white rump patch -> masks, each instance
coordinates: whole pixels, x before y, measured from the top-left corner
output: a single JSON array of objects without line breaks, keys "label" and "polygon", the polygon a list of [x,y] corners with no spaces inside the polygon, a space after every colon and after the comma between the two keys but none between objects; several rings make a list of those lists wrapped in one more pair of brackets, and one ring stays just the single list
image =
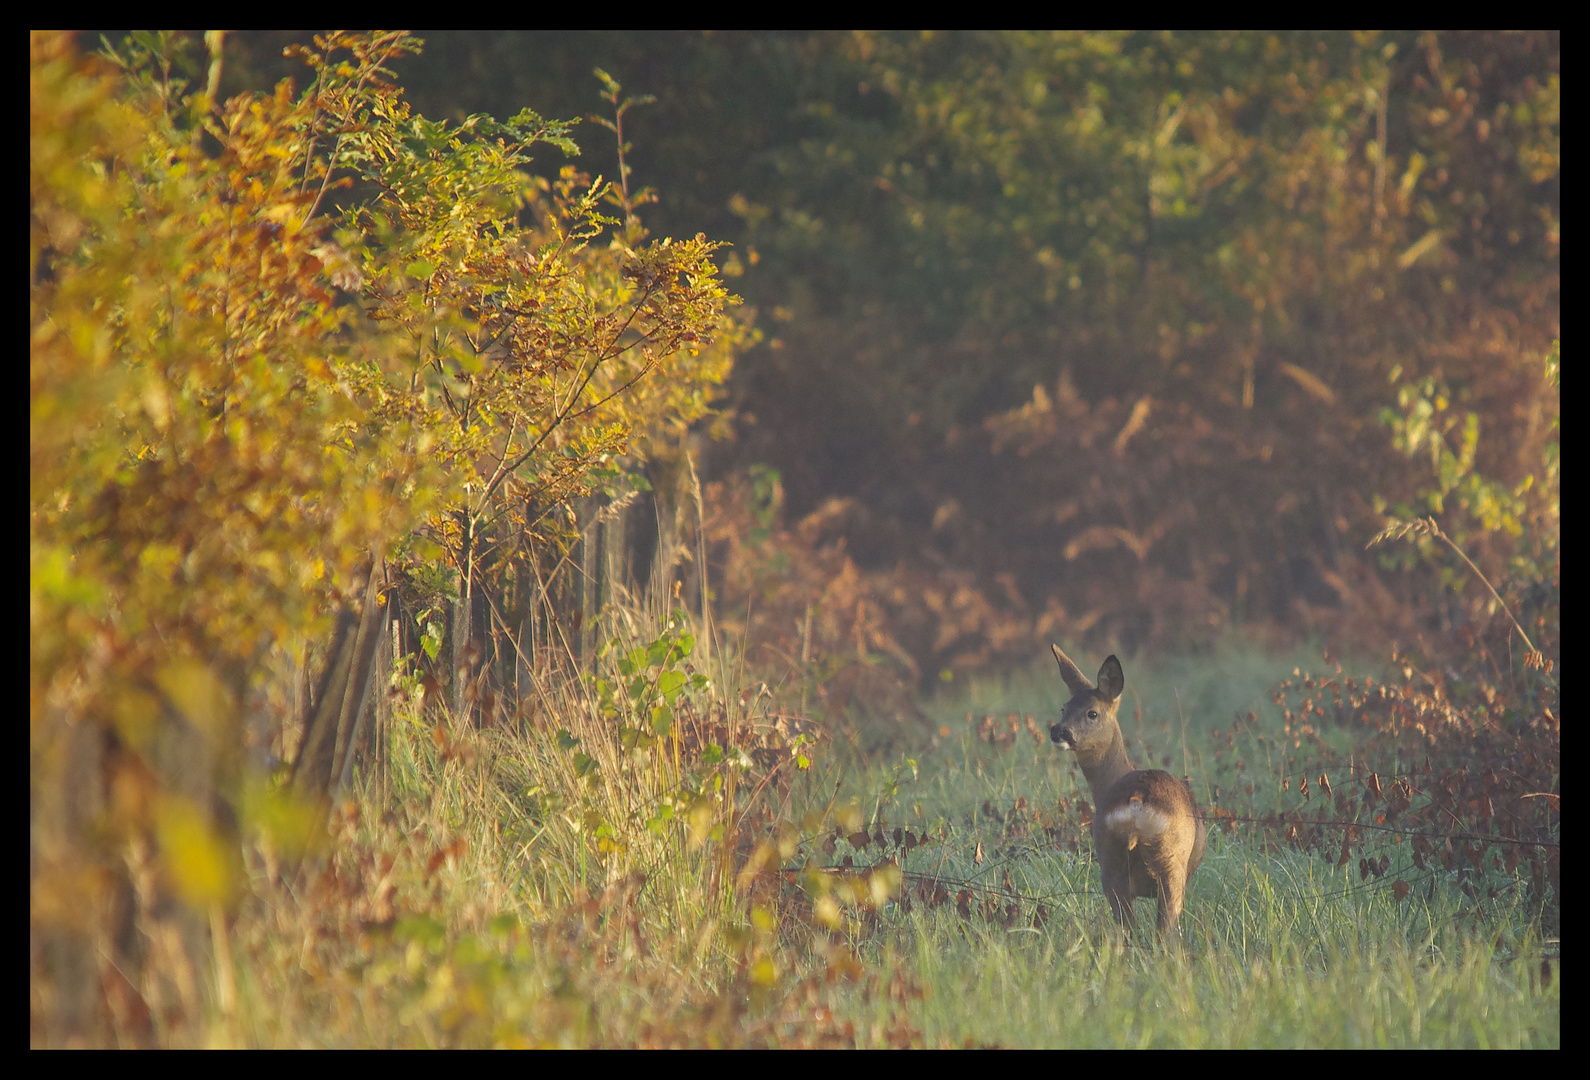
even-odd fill
[{"label": "white rump patch", "polygon": [[1140,840],[1160,837],[1169,829],[1170,819],[1165,813],[1139,799],[1134,799],[1107,812],[1104,819],[1107,832],[1116,839],[1129,840],[1134,836]]}]

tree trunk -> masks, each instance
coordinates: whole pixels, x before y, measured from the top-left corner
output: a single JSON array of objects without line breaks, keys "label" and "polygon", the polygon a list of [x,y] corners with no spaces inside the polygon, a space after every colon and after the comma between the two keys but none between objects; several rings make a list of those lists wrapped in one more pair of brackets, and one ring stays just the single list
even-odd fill
[{"label": "tree trunk", "polygon": [[462,555],[458,599],[454,604],[450,640],[452,655],[452,682],[451,705],[455,722],[462,724],[466,722],[468,714],[469,692],[473,674],[475,653],[473,612],[474,590],[473,559],[466,540],[466,548]]},{"label": "tree trunk", "polygon": [[379,603],[382,567],[378,562],[370,569],[362,611],[344,609],[339,612],[332,645],[320,682],[310,704],[311,715],[306,719],[304,740],[293,768],[292,785],[300,793],[322,799],[335,794],[349,779],[362,717],[375,679],[375,663],[384,624],[385,607]]}]

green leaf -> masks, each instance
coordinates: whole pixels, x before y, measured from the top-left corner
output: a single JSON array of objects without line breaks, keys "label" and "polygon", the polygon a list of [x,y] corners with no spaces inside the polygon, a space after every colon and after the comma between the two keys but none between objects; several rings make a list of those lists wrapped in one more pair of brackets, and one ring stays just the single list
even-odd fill
[{"label": "green leaf", "polygon": [[435,623],[428,623],[425,628],[421,643],[422,650],[429,659],[433,661],[437,658],[441,647],[443,633],[441,627]]},{"label": "green leaf", "polygon": [[668,670],[661,673],[658,680],[658,689],[666,701],[671,704],[675,701],[689,679],[683,672],[676,670]]},{"label": "green leaf", "polygon": [[440,921],[428,915],[422,914],[410,914],[399,917],[393,929],[393,939],[400,942],[416,941],[432,951],[440,950],[446,943],[446,928]]}]

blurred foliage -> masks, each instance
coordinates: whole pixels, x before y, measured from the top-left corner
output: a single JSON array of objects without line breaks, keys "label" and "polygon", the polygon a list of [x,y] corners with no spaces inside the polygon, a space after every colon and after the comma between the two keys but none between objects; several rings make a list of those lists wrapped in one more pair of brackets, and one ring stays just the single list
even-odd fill
[{"label": "blurred foliage", "polygon": [[[1416,492],[1417,503],[1387,507],[1385,499],[1375,499],[1376,510],[1388,512],[1391,523],[1407,522],[1423,511],[1446,515],[1452,524],[1453,542],[1460,548],[1472,539],[1489,540],[1511,556],[1504,569],[1509,579],[1539,588],[1558,571],[1553,560],[1560,561],[1560,416],[1552,413],[1539,459],[1511,488],[1478,472],[1475,465],[1480,433],[1480,415],[1475,411],[1454,409],[1451,389],[1443,382],[1429,376],[1416,384],[1399,384],[1396,407],[1383,408],[1379,420],[1392,431],[1393,447],[1413,460],[1428,458],[1429,468]],[[1559,390],[1560,341],[1554,341],[1543,365],[1544,382],[1554,391]],[[1448,567],[1440,568],[1442,584],[1461,592],[1465,576]],[[1418,554],[1428,560],[1433,555],[1429,541],[1421,538]],[[1409,560],[1392,555],[1386,562],[1406,567]],[[1526,496],[1539,485],[1542,495],[1532,499]],[[1397,381],[1401,373],[1394,368],[1392,378]]]},{"label": "blurred foliage", "polygon": [[[736,243],[725,270],[763,314],[767,342],[738,367],[732,387],[739,437],[708,472],[736,492],[730,473],[758,464],[778,470],[791,531],[834,499],[852,500],[841,524],[817,532],[853,563],[874,610],[920,674],[1024,658],[1051,627],[1126,647],[1198,642],[1228,626],[1284,636],[1321,632],[1369,644],[1486,617],[1423,560],[1399,581],[1361,552],[1389,507],[1439,504],[1464,519],[1447,524],[1490,577],[1533,576],[1553,558],[1539,530],[1556,498],[1548,451],[1559,394],[1538,372],[1560,322],[1560,37],[1555,33],[650,33],[450,35],[408,68],[415,95],[440,116],[530,101],[568,116],[591,110],[593,65],[655,95],[627,159],[667,193],[650,217],[675,235],[705,230]],[[894,602],[898,575],[937,582],[935,593],[975,592],[1007,647],[964,641],[915,584]],[[783,609],[757,635],[772,648],[798,647]],[[1418,401],[1445,402],[1455,424],[1420,425]],[[794,614],[819,604],[833,577],[808,583]],[[1446,467],[1430,433],[1449,443]]]},{"label": "blurred foliage", "polygon": [[243,721],[270,658],[323,626],[327,611],[361,586],[372,552],[402,534],[426,505],[431,475],[409,439],[372,437],[348,369],[382,362],[381,339],[354,337],[328,267],[325,228],[308,217],[315,166],[298,152],[316,109],[286,92],[219,103],[186,89],[179,38],[137,34],[114,59],[80,59],[66,35],[31,37],[30,252],[30,777],[34,998],[35,1036],[61,1042],[105,1032],[99,985],[112,967],[145,997],[192,1013],[201,1006],[185,967],[202,956],[203,918],[220,925],[236,897],[240,778],[253,729]]}]

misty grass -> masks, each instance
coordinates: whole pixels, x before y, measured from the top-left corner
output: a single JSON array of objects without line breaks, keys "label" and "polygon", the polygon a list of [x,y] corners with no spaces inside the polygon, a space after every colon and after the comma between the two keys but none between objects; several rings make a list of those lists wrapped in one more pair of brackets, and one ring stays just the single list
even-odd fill
[{"label": "misty grass", "polygon": [[[1192,879],[1182,923],[1186,951],[1178,958],[1124,938],[1112,925],[1089,849],[1073,855],[1017,843],[1013,854],[974,863],[979,839],[992,852],[997,831],[981,818],[985,802],[1002,811],[1023,798],[1036,805],[1087,793],[1068,756],[1032,743],[1022,725],[1011,747],[994,747],[973,737],[964,717],[1034,713],[1045,731],[1065,692],[1042,685],[1041,665],[1031,676],[1017,675],[938,702],[938,717],[952,734],[915,753],[915,775],[885,811],[890,819],[945,830],[945,842],[906,858],[906,869],[992,887],[1009,874],[1015,892],[1051,910],[1047,925],[1002,927],[957,913],[952,905],[895,916],[890,931],[862,948],[876,963],[904,968],[932,990],[920,1005],[919,1024],[928,1045],[1237,1047],[1553,1047],[1560,1045],[1560,974],[1552,942],[1543,942],[1518,881],[1504,879],[1482,922],[1465,910],[1444,874],[1399,902],[1388,878],[1361,880],[1357,869],[1293,851],[1266,853],[1252,843],[1212,830],[1207,858]],[[1150,719],[1128,734],[1129,754],[1142,762],[1144,741],[1179,749],[1181,727],[1162,706],[1180,690],[1201,736],[1237,711],[1254,711],[1263,720],[1277,709],[1241,689],[1272,684],[1296,668],[1321,667],[1318,655],[1272,656],[1227,649],[1208,657],[1132,667]],[[865,805],[867,792],[900,772],[884,753],[835,762],[845,790]],[[1255,770],[1267,790],[1280,793],[1280,763],[1258,757]],[[1189,768],[1197,785],[1200,737]]]},{"label": "misty grass", "polygon": [[[1560,1045],[1560,993],[1555,962],[1549,986],[1541,987],[1542,944],[1522,903],[1500,907],[1483,927],[1464,922],[1444,898],[1395,901],[1389,887],[1365,887],[1354,873],[1295,852],[1270,857],[1217,834],[1190,887],[1182,924],[1184,952],[1173,957],[1115,931],[1090,858],[1043,853],[978,869],[971,864],[974,828],[951,830],[949,859],[934,860],[945,873],[996,882],[1008,870],[1017,892],[1041,898],[1052,911],[1047,925],[1003,927],[957,914],[952,905],[895,917],[887,932],[862,945],[863,955],[887,967],[900,966],[930,989],[916,1018],[927,1044],[1065,1047],[1553,1047]],[[965,775],[970,803],[1002,788],[985,770]]]},{"label": "misty grass", "polygon": [[1186,948],[1178,957],[1115,933],[1093,871],[1083,875],[1089,891],[1078,893],[1076,867],[1036,865],[1012,877],[1025,888],[1045,892],[1054,911],[1047,926],[1004,928],[960,917],[949,907],[899,918],[885,942],[866,949],[878,963],[903,965],[932,992],[920,1004],[919,1025],[928,1043],[1052,1047],[1554,1047],[1560,1045],[1560,993],[1556,979],[1540,988],[1541,945],[1522,910],[1505,910],[1483,941],[1474,930],[1458,931],[1455,910],[1432,902],[1392,902],[1389,891],[1357,889],[1347,875],[1298,854],[1269,859],[1212,837],[1211,852],[1194,878],[1182,924]]},{"label": "misty grass", "polygon": [[[1354,924],[1317,937],[1279,919],[1243,950],[1234,939],[1208,935],[1181,958],[1136,948],[1096,932],[1097,924],[1057,919],[1048,932],[969,929],[963,921],[937,913],[911,920],[885,962],[908,965],[933,991],[921,1005],[921,1027],[928,1043],[1053,1047],[1554,1047],[1560,1044],[1560,997],[1555,990],[1540,992],[1528,960],[1503,958],[1488,944],[1471,939],[1376,940]],[[1370,913],[1359,912],[1369,928],[1388,929]],[[1252,911],[1262,925],[1270,913]]]}]

